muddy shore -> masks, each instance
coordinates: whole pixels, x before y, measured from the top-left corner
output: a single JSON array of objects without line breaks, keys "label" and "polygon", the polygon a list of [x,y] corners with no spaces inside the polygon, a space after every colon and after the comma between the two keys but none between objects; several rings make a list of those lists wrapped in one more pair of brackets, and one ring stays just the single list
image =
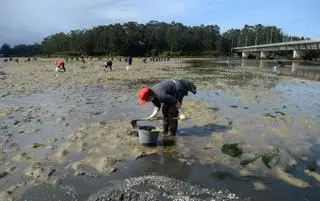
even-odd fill
[{"label": "muddy shore", "polygon": [[[0,92],[0,193],[0,199],[18,200],[21,195],[28,197],[28,193],[42,185],[58,186],[68,177],[81,177],[93,179],[102,175],[107,178],[118,172],[125,174],[121,164],[139,160],[153,154],[169,157],[186,166],[198,165],[205,166],[212,176],[202,183],[209,183],[214,180],[219,189],[228,189],[237,196],[258,198],[262,200],[267,195],[266,199],[292,198],[290,191],[296,190],[301,198],[315,199],[319,194],[320,140],[319,136],[320,124],[320,99],[319,82],[293,78],[286,72],[281,75],[275,75],[269,71],[235,62],[230,67],[220,63],[205,63],[201,60],[196,61],[173,59],[169,62],[145,63],[135,60],[134,64],[128,71],[124,63],[114,62],[114,72],[103,71],[102,61],[72,62],[66,64],[67,73],[54,73],[54,59],[40,59],[34,62],[0,64],[1,87]],[[184,102],[185,113],[190,119],[181,122],[174,146],[145,147],[139,144],[137,137],[133,135],[129,120],[134,118],[147,116],[152,110],[150,105],[144,108],[138,106],[137,93],[138,89],[145,85],[151,85],[159,80],[177,78],[191,79],[197,86],[199,93],[195,96],[187,96]],[[223,151],[222,146],[235,144],[241,154],[234,157],[233,149]],[[281,196],[275,189],[280,186],[286,191]],[[161,126],[161,122],[151,122],[152,125]],[[167,164],[173,169],[177,164]],[[239,183],[244,184],[245,188],[238,187]],[[277,192],[270,195],[270,191]]]}]

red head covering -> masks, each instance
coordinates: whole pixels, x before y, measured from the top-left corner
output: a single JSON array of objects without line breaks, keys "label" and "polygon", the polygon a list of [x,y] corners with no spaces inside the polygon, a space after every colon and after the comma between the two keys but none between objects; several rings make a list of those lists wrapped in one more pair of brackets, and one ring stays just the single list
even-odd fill
[{"label": "red head covering", "polygon": [[55,63],[57,67],[59,67],[63,65],[64,63],[64,61],[60,59],[58,59],[58,61],[57,59]]},{"label": "red head covering", "polygon": [[148,100],[148,99],[152,93],[152,90],[150,88],[146,87],[142,88],[139,92],[139,97],[140,105],[143,106]]}]

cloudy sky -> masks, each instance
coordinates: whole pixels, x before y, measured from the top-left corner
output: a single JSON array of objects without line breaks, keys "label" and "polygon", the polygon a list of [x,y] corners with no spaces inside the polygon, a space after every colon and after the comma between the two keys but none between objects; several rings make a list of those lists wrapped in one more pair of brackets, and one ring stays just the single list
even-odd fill
[{"label": "cloudy sky", "polygon": [[144,23],[153,20],[169,22],[173,21],[180,22],[187,25],[216,24],[221,27],[221,31],[225,31],[231,28],[240,28],[247,24],[252,25],[260,23],[264,25],[275,25],[281,28],[284,32],[292,35],[305,36],[315,39],[320,39],[320,0],[160,0],[156,1],[152,0],[0,0],[0,44],[6,42],[12,45],[23,43],[41,42],[44,37],[57,32],[68,32],[73,29],[77,29],[90,28],[99,25],[119,22],[136,21],[140,23]]}]

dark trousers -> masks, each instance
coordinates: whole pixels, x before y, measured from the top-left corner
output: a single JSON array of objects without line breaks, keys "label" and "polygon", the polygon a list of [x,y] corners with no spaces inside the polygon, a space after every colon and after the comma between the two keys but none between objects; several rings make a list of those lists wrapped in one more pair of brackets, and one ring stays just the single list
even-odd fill
[{"label": "dark trousers", "polygon": [[62,64],[59,68],[63,70],[65,73],[66,71],[66,69],[64,64]]},{"label": "dark trousers", "polygon": [[112,70],[112,64],[110,65],[111,64],[107,64],[105,67],[105,69],[108,69],[108,67],[111,72]]},{"label": "dark trousers", "polygon": [[[177,121],[179,111],[175,105],[168,105],[164,104],[162,107],[163,119],[164,117],[163,124],[163,131],[164,133],[168,133],[168,131],[170,135],[176,135],[177,130],[178,126],[178,119]],[[172,118],[176,118],[177,119],[172,119]]]}]

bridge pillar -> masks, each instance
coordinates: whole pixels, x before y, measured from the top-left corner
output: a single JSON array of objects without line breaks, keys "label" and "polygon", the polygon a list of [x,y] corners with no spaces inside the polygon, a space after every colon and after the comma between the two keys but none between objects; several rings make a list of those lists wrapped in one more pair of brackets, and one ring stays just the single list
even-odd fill
[{"label": "bridge pillar", "polygon": [[293,52],[293,59],[300,59],[305,56],[306,52],[305,54],[305,51],[295,50]]},{"label": "bridge pillar", "polygon": [[242,52],[242,57],[243,59],[247,59],[249,54],[250,53],[244,52]]},{"label": "bridge pillar", "polygon": [[262,51],[261,51],[260,55],[260,59],[266,59],[268,57],[269,53],[270,52]]}]

